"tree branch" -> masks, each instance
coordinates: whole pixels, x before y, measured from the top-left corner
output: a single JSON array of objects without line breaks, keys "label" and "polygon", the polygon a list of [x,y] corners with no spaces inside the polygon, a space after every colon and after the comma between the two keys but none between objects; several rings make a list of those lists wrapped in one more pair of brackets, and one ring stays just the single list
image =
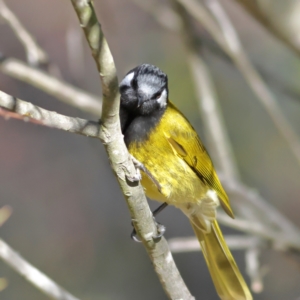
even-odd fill
[{"label": "tree branch", "polygon": [[47,93],[68,104],[78,108],[91,114],[99,116],[101,113],[101,106],[102,106],[100,98],[90,94],[82,90],[71,85],[64,81],[35,68],[31,67],[24,63],[16,59],[10,58],[0,55],[0,69],[3,73],[15,78],[23,81],[37,88],[42,90]]},{"label": "tree branch", "polygon": [[266,267],[262,266],[263,267],[260,266],[259,257],[261,252],[261,248],[257,246],[253,245],[255,246],[249,248],[246,252],[245,258],[246,264],[246,271],[251,281],[251,289],[256,293],[260,293],[262,292],[264,287],[263,282],[263,277],[266,273]]},{"label": "tree branch", "polygon": [[10,26],[14,32],[16,36],[24,46],[27,55],[27,59],[29,63],[36,66],[36,65],[48,63],[49,59],[47,54],[36,42],[32,35],[28,32],[20,21],[15,15],[7,6],[4,1],[5,0],[0,0],[0,15]]},{"label": "tree branch", "polygon": [[14,118],[41,125],[83,135],[96,138],[99,138],[100,125],[96,122],[90,121],[83,119],[70,117],[54,112],[49,111],[33,104],[19,99],[0,91],[0,115],[1,115],[8,119],[10,118]]},{"label": "tree branch", "polygon": [[[17,253],[6,243],[0,239],[0,258],[8,265],[13,269],[36,287],[46,295],[56,300],[79,300],[65,290],[52,280],[29,263]],[[11,215],[12,211],[10,207],[6,205],[0,209],[0,227],[4,224]],[[0,292],[7,287],[8,283],[5,278],[0,278]]]},{"label": "tree branch", "polygon": [[[200,247],[198,239],[195,237],[188,237],[182,238],[174,238],[168,239],[168,241],[170,249],[173,253],[177,253],[201,251],[201,247]],[[248,249],[254,246],[254,245],[258,245],[262,246],[260,241],[255,237],[254,236],[234,235],[227,235],[229,236],[225,236],[225,239],[227,244],[231,250],[243,250]]]},{"label": "tree branch", "polygon": [[[296,249],[300,250],[300,230],[293,224],[273,206],[260,196],[255,190],[248,187],[238,181],[235,181],[220,174],[221,181],[231,200],[231,202],[239,212],[239,216],[255,224],[259,224],[265,233],[267,239],[271,240],[275,249],[283,250],[290,249]],[[257,225],[253,225],[250,229],[245,228],[250,224],[246,225],[244,230],[248,232]]]},{"label": "tree branch", "polygon": [[2,240],[0,238],[0,258],[13,269],[42,292],[48,296],[53,299],[60,300],[80,300],[75,297],[65,290],[52,280],[29,263],[16,252],[7,244]]},{"label": "tree branch", "polygon": [[73,5],[79,19],[98,69],[101,80],[103,95],[103,105],[101,130],[99,135],[107,151],[113,169],[116,175],[128,205],[135,228],[143,243],[153,263],[156,272],[166,293],[170,299],[193,299],[184,283],[169,251],[167,243],[163,237],[157,244],[152,237],[156,234],[157,230],[152,218],[152,214],[150,210],[141,185],[137,182],[131,182],[134,176],[136,171],[122,138],[119,119],[119,108],[120,102],[118,90],[118,84],[114,62],[108,45],[96,16],[92,2],[87,0],[72,0]]},{"label": "tree branch", "polygon": [[[269,18],[267,9],[272,10],[272,4],[264,5],[263,1],[241,0],[234,0],[238,3],[260,23],[265,28],[271,33],[285,44],[291,49],[300,57],[300,48],[298,36],[299,32],[293,32],[287,29],[283,21],[280,22],[277,18],[273,20],[270,16]],[[294,1],[290,2],[286,1],[285,5],[290,5],[286,9],[286,11],[293,11],[293,5],[298,3]]]}]

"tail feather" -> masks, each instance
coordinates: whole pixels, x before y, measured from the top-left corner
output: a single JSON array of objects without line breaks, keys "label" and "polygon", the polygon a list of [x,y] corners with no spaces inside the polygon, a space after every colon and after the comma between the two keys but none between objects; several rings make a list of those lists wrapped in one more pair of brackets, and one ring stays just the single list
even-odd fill
[{"label": "tail feather", "polygon": [[191,224],[199,241],[209,270],[218,294],[222,300],[253,300],[252,296],[242,276],[226,243],[216,220],[212,222],[210,233],[206,233],[201,230],[200,221],[197,217],[191,217]]}]

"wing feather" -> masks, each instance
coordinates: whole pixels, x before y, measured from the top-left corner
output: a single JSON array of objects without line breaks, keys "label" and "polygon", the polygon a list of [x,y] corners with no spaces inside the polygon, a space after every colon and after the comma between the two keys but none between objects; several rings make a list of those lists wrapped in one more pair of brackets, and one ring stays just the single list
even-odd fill
[{"label": "wing feather", "polygon": [[188,121],[172,103],[169,103],[171,109],[175,109],[186,122],[174,122],[173,125],[172,130],[164,133],[164,134],[174,153],[183,159],[194,171],[203,182],[216,192],[221,201],[221,204],[223,208],[229,216],[234,217],[227,194],[224,190],[215,171],[213,164],[209,155],[202,143],[198,135],[192,126]]}]

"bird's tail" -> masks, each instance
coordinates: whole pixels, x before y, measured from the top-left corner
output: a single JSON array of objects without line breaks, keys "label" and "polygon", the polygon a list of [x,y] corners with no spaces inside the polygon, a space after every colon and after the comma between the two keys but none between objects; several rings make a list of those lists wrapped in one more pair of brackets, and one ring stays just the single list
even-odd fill
[{"label": "bird's tail", "polygon": [[245,281],[244,280],[225,241],[222,233],[216,220],[211,223],[211,231],[207,233],[200,229],[201,226],[200,221],[197,217],[193,216],[191,219],[191,224],[199,241],[209,270],[218,294],[222,300],[253,300],[252,296]]}]

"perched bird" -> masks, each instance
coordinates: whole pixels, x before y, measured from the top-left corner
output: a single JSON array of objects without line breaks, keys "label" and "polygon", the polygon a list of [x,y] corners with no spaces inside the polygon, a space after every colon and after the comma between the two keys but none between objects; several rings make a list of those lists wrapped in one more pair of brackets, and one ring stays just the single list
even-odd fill
[{"label": "perched bird", "polygon": [[[216,209],[220,204],[230,217],[234,217],[228,197],[219,180],[209,155],[196,132],[189,122],[168,98],[168,78],[159,68],[148,64],[142,64],[128,72],[120,84],[120,91],[121,97],[120,112],[121,126],[125,142],[130,153],[145,166],[155,181],[143,173],[141,182],[148,197],[154,200],[173,205],[182,210],[189,219],[201,246],[206,262],[219,297],[223,300],[251,300],[252,296],[241,274],[225,241],[216,219]],[[155,182],[159,182],[159,187]]]}]

